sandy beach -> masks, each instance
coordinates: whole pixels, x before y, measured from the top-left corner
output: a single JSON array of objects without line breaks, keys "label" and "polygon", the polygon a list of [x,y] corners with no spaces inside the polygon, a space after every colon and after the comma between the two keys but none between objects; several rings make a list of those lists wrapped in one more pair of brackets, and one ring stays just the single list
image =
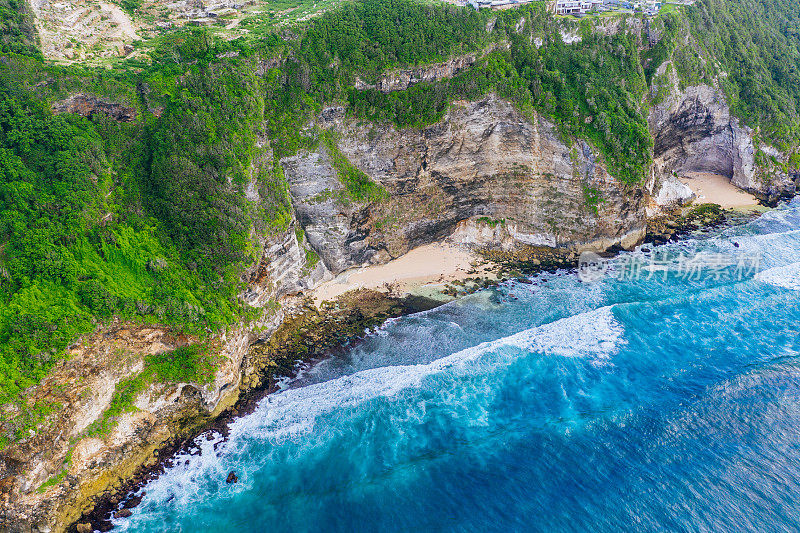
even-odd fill
[{"label": "sandy beach", "polygon": [[390,290],[397,294],[412,293],[429,286],[433,288],[447,283],[472,277],[493,277],[492,266],[478,255],[463,247],[444,243],[434,243],[416,248],[404,255],[385,264],[366,267],[346,271],[315,289],[313,294],[316,305],[324,301],[330,301],[351,290],[364,289]]},{"label": "sandy beach", "polygon": [[711,203],[718,204],[724,208],[745,208],[759,206],[758,202],[755,197],[732,184],[728,178],[717,174],[697,172],[678,179],[687,186],[698,196],[694,203]]}]

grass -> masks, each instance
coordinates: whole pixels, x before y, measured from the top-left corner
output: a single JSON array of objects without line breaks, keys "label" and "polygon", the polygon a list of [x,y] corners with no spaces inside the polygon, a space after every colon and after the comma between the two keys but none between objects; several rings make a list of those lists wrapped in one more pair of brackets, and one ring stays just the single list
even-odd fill
[{"label": "grass", "polygon": [[319,255],[312,249],[308,248],[305,253],[306,265],[306,269],[312,269],[319,263],[320,259]]},{"label": "grass", "polygon": [[599,206],[603,201],[600,190],[595,187],[587,186],[585,185],[583,188],[584,198],[585,204],[590,211],[596,216],[598,216]]},{"label": "grass", "polygon": [[64,478],[68,472],[71,465],[72,459],[73,450],[71,447],[63,462],[63,468],[56,474],[43,483],[37,490],[38,493],[44,493],[49,487],[54,486],[60,483]]},{"label": "grass", "polygon": [[477,223],[482,223],[487,225],[493,229],[499,225],[505,225],[506,221],[505,219],[493,219],[487,216],[483,216],[477,219]]}]

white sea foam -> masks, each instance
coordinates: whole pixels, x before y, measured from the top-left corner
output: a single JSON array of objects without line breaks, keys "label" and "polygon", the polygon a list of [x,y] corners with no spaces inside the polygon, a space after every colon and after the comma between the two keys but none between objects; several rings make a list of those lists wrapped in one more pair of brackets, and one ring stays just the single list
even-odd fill
[{"label": "white sea foam", "polygon": [[[224,480],[230,470],[230,466],[222,455],[217,450],[218,446],[224,443],[223,436],[216,432],[197,436],[192,444],[196,445],[187,451],[178,453],[173,457],[171,465],[158,479],[147,485],[145,489],[146,497],[149,501],[161,505],[175,499],[183,503],[201,499],[206,484],[202,481],[210,477],[217,477]],[[112,519],[116,527],[125,532],[130,525],[128,519]],[[142,512],[146,506],[133,508],[134,515]]]},{"label": "white sea foam", "polygon": [[771,268],[761,272],[756,275],[756,279],[762,282],[777,286],[786,288],[800,292],[800,263],[793,263],[785,266]]},{"label": "white sea foam", "polygon": [[317,417],[333,410],[352,407],[379,397],[391,397],[406,389],[418,388],[426,377],[444,373],[455,374],[468,374],[478,369],[480,358],[502,352],[507,361],[532,352],[560,357],[590,357],[598,361],[606,360],[617,351],[622,341],[623,328],[616,320],[610,307],[602,308],[566,318],[503,338],[468,348],[426,364],[383,367],[365,370],[333,380],[271,395],[264,399],[255,413],[236,422],[231,429],[231,440],[244,435],[257,433],[278,440],[309,431]]},{"label": "white sea foam", "polygon": [[[468,348],[426,364],[383,367],[365,370],[333,380],[273,394],[263,399],[255,412],[232,423],[228,437],[223,443],[217,435],[211,441],[202,436],[197,439],[197,446],[202,449],[202,454],[187,454],[176,458],[175,465],[147,487],[147,497],[143,508],[163,505],[172,500],[179,506],[202,500],[213,487],[223,482],[228,472],[237,468],[249,454],[253,439],[278,443],[307,435],[313,430],[319,417],[339,410],[357,407],[374,399],[394,397],[403,391],[422,387],[425,379],[440,376],[447,378],[490,372],[498,366],[506,365],[532,352],[548,356],[590,358],[594,361],[604,361],[611,357],[623,343],[623,327],[614,317],[611,307],[604,307],[537,327],[500,339]],[[249,484],[245,473],[239,471],[240,482],[224,489],[233,492],[248,490]],[[128,522],[122,519],[119,524],[126,528]]]}]

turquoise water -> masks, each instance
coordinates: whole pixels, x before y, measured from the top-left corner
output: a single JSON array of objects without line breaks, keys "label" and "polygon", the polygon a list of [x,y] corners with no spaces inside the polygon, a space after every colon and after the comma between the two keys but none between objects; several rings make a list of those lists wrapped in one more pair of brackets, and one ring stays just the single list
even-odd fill
[{"label": "turquoise water", "polygon": [[[254,413],[234,422],[226,439],[214,434],[198,437],[196,452],[177,457],[175,465],[145,487],[146,496],[131,518],[114,521],[122,530],[150,532],[309,531],[767,531],[800,530],[800,200],[750,223],[712,235],[624,255],[605,279],[582,283],[573,272],[533,277],[533,284],[510,283],[460,299],[435,310],[390,321],[352,349],[309,370],[285,390],[264,399]],[[759,257],[758,273],[706,271],[687,279],[680,256],[693,257],[700,251],[708,257]],[[626,264],[651,261],[656,256],[669,271],[620,280]],[[234,469],[240,482],[229,486],[224,479]]]}]

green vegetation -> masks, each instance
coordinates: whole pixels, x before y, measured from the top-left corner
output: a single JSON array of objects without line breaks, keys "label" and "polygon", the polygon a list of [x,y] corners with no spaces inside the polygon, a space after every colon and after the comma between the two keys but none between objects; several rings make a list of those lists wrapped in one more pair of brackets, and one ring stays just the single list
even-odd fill
[{"label": "green vegetation", "polygon": [[800,3],[772,0],[700,0],[684,10],[670,12],[660,17],[658,22],[665,27],[664,39],[650,53],[651,61],[646,70],[651,74],[671,54],[682,87],[708,82],[718,74],[724,74],[718,78],[732,108],[732,112],[753,128],[758,128],[762,136],[781,149],[792,150],[800,137]]},{"label": "green vegetation", "polygon": [[534,11],[539,18],[533,19],[528,27],[534,33],[539,25],[549,38],[541,48],[531,45],[525,34],[512,35],[512,53],[517,71],[527,85],[533,107],[555,122],[565,134],[588,139],[602,151],[612,172],[624,182],[635,183],[644,180],[651,158],[652,140],[639,105],[647,88],[636,42],[629,33],[620,33],[611,37],[592,31],[588,20],[581,25],[581,43],[565,45],[546,15]]},{"label": "green vegetation", "polygon": [[26,0],[0,0],[0,54],[7,54],[12,53],[42,58],[42,54],[37,47],[38,38],[36,29],[30,17],[30,8]]},{"label": "green vegetation", "polygon": [[[312,67],[309,79],[311,86],[331,98],[338,82],[350,83],[357,71],[361,77],[373,78],[383,71],[403,65],[415,65],[445,59],[450,55],[473,50],[488,43],[490,37],[485,30],[485,15],[480,15],[471,9],[463,9],[447,4],[423,4],[405,0],[365,0],[346,4],[340,9],[326,14],[311,22],[299,46],[301,57]],[[338,68],[329,68],[336,62]]]},{"label": "green vegetation", "polygon": [[505,225],[506,221],[505,219],[494,219],[490,217],[482,216],[477,219],[477,223],[482,223],[487,225],[493,229],[500,225]]},{"label": "green vegetation", "polygon": [[45,492],[48,487],[54,486],[58,484],[63,480],[67,473],[71,464],[72,460],[72,454],[74,450],[70,449],[65,458],[63,462],[63,466],[61,470],[56,474],[43,483],[37,490],[37,492],[41,493]]},{"label": "green vegetation", "polygon": [[214,374],[214,367],[206,345],[202,344],[195,344],[178,348],[172,351],[146,356],[144,369],[137,375],[118,382],[109,407],[103,414],[101,418],[94,422],[86,431],[86,435],[106,435],[116,424],[119,416],[127,412],[135,411],[134,402],[139,394],[152,384],[159,382],[185,382],[210,383]]},{"label": "green vegetation", "polygon": [[141,0],[119,0],[118,3],[120,7],[131,15],[135,14],[136,10],[141,7]]},{"label": "green vegetation", "polygon": [[[174,44],[175,58],[139,75],[154,81],[172,79],[170,92],[150,96],[150,104],[166,104],[160,120],[144,112],[145,103],[137,102],[141,118],[136,124],[119,124],[104,116],[53,115],[47,102],[30,88],[36,77],[60,76],[51,90],[58,95],[62,85],[80,84],[81,70],[50,69],[13,54],[0,67],[0,302],[0,402],[10,401],[41,378],[75,338],[109,317],[158,323],[204,335],[253,313],[238,300],[239,274],[252,258],[251,232],[268,232],[287,226],[290,219],[286,185],[279,167],[255,148],[256,125],[263,121],[263,99],[250,97],[248,91],[258,93],[258,86],[236,82],[248,79],[235,68],[250,69],[245,63],[208,65],[208,57],[214,57],[201,33],[190,33]],[[102,94],[116,94],[103,87],[126,86],[133,95],[140,77],[126,72],[114,83],[97,83],[105,74],[94,75],[91,84]],[[244,189],[252,177],[260,180],[263,200],[257,207],[245,199]],[[175,88],[175,72],[185,72],[187,82]],[[251,177],[251,167],[260,173]]]},{"label": "green vegetation", "polygon": [[334,168],[339,179],[345,187],[350,198],[355,201],[361,202],[380,201],[387,198],[388,194],[386,190],[372,181],[366,174],[351,164],[338,148],[331,132],[325,131],[320,135],[326,147]]},{"label": "green vegetation", "polygon": [[586,185],[583,188],[584,198],[585,204],[590,211],[596,216],[597,216],[599,210],[599,206],[603,201],[601,192],[598,188]]},{"label": "green vegetation", "polygon": [[[292,28],[252,31],[246,39],[224,40],[198,29],[168,32],[140,45],[150,57],[122,60],[102,69],[46,64],[36,46],[36,34],[24,0],[0,0],[0,404],[19,400],[20,392],[39,381],[77,337],[115,316],[127,321],[163,324],[204,338],[256,313],[239,300],[243,273],[260,254],[257,245],[263,237],[290,229],[293,215],[281,159],[305,148],[325,147],[346,191],[346,201],[380,202],[388,193],[345,158],[331,133],[307,125],[328,104],[335,103],[360,120],[392,122],[397,128],[424,127],[441,119],[455,99],[473,100],[492,92],[511,101],[528,117],[538,113],[555,124],[562,140],[578,151],[577,137],[600,151],[613,176],[628,184],[642,183],[651,164],[652,142],[645,118],[648,106],[665,100],[672,73],[656,74],[667,60],[683,87],[718,79],[739,116],[774,145],[790,152],[800,137],[800,5],[776,0],[700,0],[692,7],[670,9],[652,22],[662,39],[652,48],[643,45],[635,31],[601,32],[602,17],[579,22],[552,17],[540,1],[512,10],[479,12],[450,5],[397,0],[356,0]],[[205,355],[179,352],[166,359],[149,359],[145,372],[120,384],[103,426],[130,407],[135,395],[154,380],[201,380],[208,377]],[[475,64],[448,79],[420,83],[396,92],[354,88],[356,79],[373,85],[386,70],[422,65],[474,52]],[[134,108],[136,120],[121,124],[98,112],[89,118],[53,114],[51,104],[81,90]],[[9,426],[17,439],[46,415],[48,406],[37,406]],[[584,188],[586,207],[596,213],[602,200],[595,189]],[[262,15],[273,22],[295,2],[284,0]],[[566,45],[561,32],[571,32],[581,40]],[[320,259],[308,249],[305,262],[312,267]],[[126,10],[137,10],[137,0],[122,0]],[[765,151],[757,151],[758,161],[771,164]],[[800,156],[795,151],[788,164],[796,169]]]},{"label": "green vegetation", "polygon": [[43,422],[60,411],[63,406],[56,402],[39,400],[22,406],[19,416],[12,416],[5,410],[0,410],[0,420],[6,428],[6,432],[0,435],[0,450],[9,444],[9,443],[29,436],[31,431]]},{"label": "green vegetation", "polygon": [[[407,90],[386,94],[375,89],[348,91],[347,99],[355,114],[371,120],[389,120],[401,127],[428,125],[440,119],[453,99],[473,99],[492,91],[515,102],[522,110],[537,110],[557,124],[565,138],[578,136],[590,140],[602,151],[614,173],[626,182],[635,183],[643,179],[650,161],[651,139],[639,103],[647,87],[636,42],[626,33],[608,37],[584,27],[582,42],[568,45],[561,39],[559,23],[548,14],[543,4],[536,3],[516,10],[493,12],[497,17],[493,32],[495,41],[510,41],[510,50],[491,52],[470,69],[442,82],[416,84]],[[521,16],[526,22],[519,32],[516,28]],[[533,42],[542,38],[541,48]]]},{"label": "green vegetation", "polygon": [[320,259],[319,255],[312,249],[308,248],[305,252],[305,257],[306,263],[304,268],[309,271],[315,267],[319,263]]}]

